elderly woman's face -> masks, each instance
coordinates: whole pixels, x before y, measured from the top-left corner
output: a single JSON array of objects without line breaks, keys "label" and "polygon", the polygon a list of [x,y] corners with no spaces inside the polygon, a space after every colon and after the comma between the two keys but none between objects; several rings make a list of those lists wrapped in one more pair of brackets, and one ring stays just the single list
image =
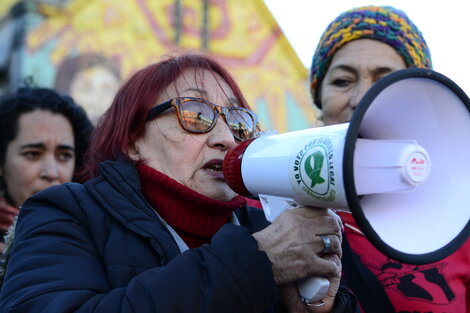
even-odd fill
[{"label": "elderly woman's face", "polygon": [[[135,143],[131,153],[131,158],[143,160],[144,163],[203,195],[214,199],[226,201],[237,195],[227,186],[222,173],[222,163],[227,151],[236,144],[234,138],[227,125],[220,117],[212,130],[208,133],[198,134],[189,133],[181,128],[178,122],[174,107],[148,123],[146,127],[145,135]],[[228,107],[237,105],[237,101],[232,91],[228,85],[221,77],[206,70],[187,69],[178,79],[168,86],[161,96],[157,100],[157,105],[175,97],[193,97],[202,98],[220,106]]]},{"label": "elderly woman's face", "polygon": [[351,119],[354,110],[366,92],[377,80],[390,73],[405,68],[406,66],[401,56],[390,46],[379,41],[367,39],[360,39],[348,43],[341,48],[334,56],[327,72],[322,82],[320,92],[320,98],[322,105],[324,125],[329,125],[347,122]]},{"label": "elderly woman's face", "polygon": [[16,138],[8,144],[6,153],[5,164],[0,168],[0,172],[6,184],[8,194],[14,206],[21,206],[26,199],[35,193],[50,186],[66,182],[72,179],[75,164],[74,137],[72,127],[68,120],[63,115],[41,110],[37,110],[20,115],[18,122],[18,132]]}]

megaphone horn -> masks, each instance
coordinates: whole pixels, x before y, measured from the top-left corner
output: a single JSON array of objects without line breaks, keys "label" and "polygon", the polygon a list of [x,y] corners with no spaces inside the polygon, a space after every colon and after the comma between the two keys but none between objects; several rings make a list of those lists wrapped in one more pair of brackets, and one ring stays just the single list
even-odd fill
[{"label": "megaphone horn", "polygon": [[432,263],[450,255],[467,239],[470,232],[470,161],[470,112],[470,101],[465,93],[447,77],[431,70],[419,69],[405,69],[387,75],[371,87],[356,109],[350,123],[315,128],[262,137],[240,144],[228,153],[224,161],[224,175],[229,186],[239,194],[256,197],[271,195],[293,200],[296,204],[328,208],[349,208],[364,234],[381,252],[398,261],[413,264]]}]

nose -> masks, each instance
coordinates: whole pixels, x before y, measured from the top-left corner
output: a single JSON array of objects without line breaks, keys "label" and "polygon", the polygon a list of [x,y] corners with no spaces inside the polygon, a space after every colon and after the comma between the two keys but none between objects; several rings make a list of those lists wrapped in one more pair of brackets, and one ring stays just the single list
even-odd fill
[{"label": "nose", "polygon": [[236,144],[235,139],[227,124],[221,116],[219,116],[217,121],[214,127],[209,134],[208,142],[209,146],[220,149],[220,150],[225,151],[232,147]]},{"label": "nose", "polygon": [[356,87],[353,95],[351,98],[349,105],[352,109],[355,109],[358,105],[364,96],[367,91],[369,90],[372,85],[372,82],[368,81],[361,81]]},{"label": "nose", "polygon": [[43,160],[40,176],[40,178],[49,182],[53,182],[59,179],[59,165],[55,158],[51,157],[48,157]]}]

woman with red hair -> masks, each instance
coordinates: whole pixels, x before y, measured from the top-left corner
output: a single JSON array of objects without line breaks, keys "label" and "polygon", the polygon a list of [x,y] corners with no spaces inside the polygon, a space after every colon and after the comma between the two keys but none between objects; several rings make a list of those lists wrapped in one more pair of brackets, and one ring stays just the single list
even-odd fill
[{"label": "woman with red hair", "polygon": [[[249,108],[240,90],[228,72],[211,57],[186,53],[149,66],[135,73],[119,90],[111,106],[98,123],[82,175],[87,180],[84,184],[68,183],[40,192],[25,203],[19,217],[14,242],[0,299],[0,312],[278,312],[286,310],[300,312],[355,312],[355,302],[349,293],[332,283],[328,296],[319,303],[302,303],[294,283],[303,277],[321,275],[339,282],[341,248],[341,228],[338,218],[327,210],[302,208],[286,212],[269,226],[260,210],[247,207],[244,198],[235,194],[227,185],[222,174],[222,162],[227,151],[243,140],[254,138],[257,130],[257,117]],[[325,254],[322,236],[329,238],[331,248]]]}]

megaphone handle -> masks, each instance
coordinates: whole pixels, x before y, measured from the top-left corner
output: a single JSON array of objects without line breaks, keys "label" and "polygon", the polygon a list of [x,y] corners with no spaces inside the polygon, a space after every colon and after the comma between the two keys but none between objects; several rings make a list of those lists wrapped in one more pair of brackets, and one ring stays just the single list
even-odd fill
[{"label": "megaphone handle", "polygon": [[[297,282],[300,296],[302,297],[304,302],[309,303],[317,302],[323,299],[326,295],[328,291],[330,283],[325,277],[308,277]],[[263,207],[264,213],[268,221],[272,222],[284,211],[288,209],[293,209],[298,206],[293,199],[289,198],[270,195],[260,194],[258,196]]]},{"label": "megaphone handle", "polygon": [[308,277],[297,282],[298,290],[299,288],[299,293],[305,303],[314,303],[322,300],[327,294],[330,284],[328,280],[323,277],[316,276],[312,277]]}]

